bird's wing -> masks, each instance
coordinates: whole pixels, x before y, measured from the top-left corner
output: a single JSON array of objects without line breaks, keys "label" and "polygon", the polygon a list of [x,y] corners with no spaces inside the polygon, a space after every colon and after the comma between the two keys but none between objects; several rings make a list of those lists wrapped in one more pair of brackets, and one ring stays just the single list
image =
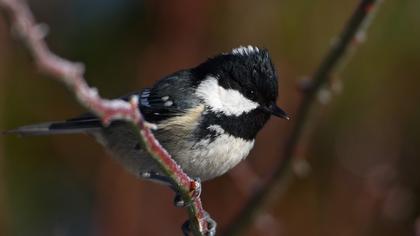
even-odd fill
[{"label": "bird's wing", "polygon": [[169,118],[182,115],[191,108],[197,106],[200,102],[198,98],[194,93],[194,80],[192,74],[188,71],[181,71],[169,76],[168,76],[157,82],[153,88],[143,90],[139,97],[140,109],[146,120],[153,123],[158,123]]},{"label": "bird's wing", "polygon": [[[145,89],[139,92],[134,92],[118,98],[127,101],[133,96],[139,96],[139,108],[146,120],[152,123],[157,123],[161,121],[172,117],[181,115],[189,108],[198,102],[194,96],[192,96],[191,83],[190,75],[186,72],[179,72],[161,80],[151,89]],[[41,135],[67,133],[77,133],[88,132],[97,129],[103,128],[101,121],[98,117],[91,113],[87,113],[77,117],[63,121],[23,126],[16,129],[3,132],[5,134],[32,135]]]}]

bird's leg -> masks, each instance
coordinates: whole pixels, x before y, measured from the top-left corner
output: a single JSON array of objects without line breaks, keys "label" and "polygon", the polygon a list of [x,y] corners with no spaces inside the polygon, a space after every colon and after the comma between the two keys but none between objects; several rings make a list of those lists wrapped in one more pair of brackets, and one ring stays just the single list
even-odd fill
[{"label": "bird's leg", "polygon": [[[164,175],[156,173],[156,172],[151,171],[149,172],[144,172],[140,173],[140,176],[148,180],[161,184],[169,186],[175,193],[174,201],[174,205],[177,207],[187,207],[192,203],[190,202],[186,202],[183,200],[181,195],[172,180],[168,177]],[[194,178],[194,186],[192,186],[192,190],[191,195],[193,199],[194,199],[200,196],[202,188],[201,187],[201,182],[200,178],[196,177],[198,178]]]},{"label": "bird's leg", "polygon": [[[205,235],[208,236],[215,236],[216,234],[217,223],[213,220],[207,212],[205,212],[205,219],[207,222],[207,226],[208,228],[206,233],[205,231]],[[191,231],[190,226],[190,221],[188,220],[182,225],[182,229],[184,236],[189,236]]]},{"label": "bird's leg", "polygon": [[152,171],[148,172],[144,172],[140,173],[140,176],[145,179],[155,182],[159,183],[160,184],[166,185],[173,189],[174,187],[173,181],[168,177],[164,175],[162,175]]},{"label": "bird's leg", "polygon": [[[144,172],[139,175],[148,180],[152,181],[169,186],[175,193],[174,202],[175,207],[187,207],[191,205],[193,200],[201,195],[202,187],[200,178],[194,178],[193,186],[191,186],[191,193],[192,201],[186,202],[183,200],[181,195],[172,180],[168,177],[157,173],[152,171],[148,172]],[[216,232],[217,223],[213,220],[206,211],[204,217],[207,222],[208,227],[207,231],[205,235],[208,236],[215,236]],[[190,235],[190,222],[188,219],[182,226],[182,230],[184,235],[186,236]]]},{"label": "bird's leg", "polygon": [[171,188],[175,193],[174,201],[174,205],[177,207],[182,207],[186,206],[183,201],[181,195],[178,190],[175,186],[173,182],[169,177],[153,172],[144,172],[140,174],[145,179],[165,185]]}]

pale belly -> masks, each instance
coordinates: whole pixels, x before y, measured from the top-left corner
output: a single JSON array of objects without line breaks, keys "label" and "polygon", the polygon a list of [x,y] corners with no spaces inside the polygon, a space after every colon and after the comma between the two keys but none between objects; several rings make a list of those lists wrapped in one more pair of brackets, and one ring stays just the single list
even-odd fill
[{"label": "pale belly", "polygon": [[203,180],[206,180],[214,178],[223,174],[235,166],[248,155],[254,144],[254,140],[249,141],[226,134],[222,134],[212,141],[209,139],[202,140],[194,144],[186,144],[185,148],[179,151],[174,153],[173,157],[190,176],[195,177],[199,177]]},{"label": "pale belly", "polygon": [[[198,142],[192,142],[184,138],[171,136],[171,139],[166,140],[159,134],[156,135],[162,144],[172,156],[172,157],[190,177],[198,177],[204,181],[214,178],[223,174],[235,166],[248,155],[254,144],[254,140],[245,140],[240,138],[236,138],[231,135],[225,133],[219,135],[212,140],[208,139],[203,139]],[[141,176],[141,173],[152,171],[161,173],[160,169],[155,161],[143,150],[138,149],[137,141],[132,131],[123,125],[120,127],[114,127],[100,133],[94,134],[100,143],[104,144],[111,153],[113,157],[119,161],[129,171],[137,176]]]}]

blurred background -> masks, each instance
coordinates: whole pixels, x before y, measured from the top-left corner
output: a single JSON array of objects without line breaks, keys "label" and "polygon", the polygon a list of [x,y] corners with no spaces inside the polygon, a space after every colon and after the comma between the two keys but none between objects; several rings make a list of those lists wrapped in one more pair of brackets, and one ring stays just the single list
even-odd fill
[{"label": "blurred background", "polygon": [[[327,104],[318,104],[311,120],[311,131],[307,133],[293,165],[296,177],[284,194],[269,205],[249,228],[244,235],[324,235],[420,235],[420,92],[420,0],[384,0],[364,42],[336,76],[342,82]],[[280,94],[278,103],[293,116],[300,97],[296,84],[301,79],[311,75],[359,1],[353,0],[332,1],[324,0],[227,0],[180,0],[176,1],[122,0],[31,0],[30,4],[38,21],[47,23],[51,28],[47,40],[52,50],[67,58],[85,63],[87,81],[106,97],[116,97],[151,85],[161,77],[180,69],[192,67],[211,56],[238,46],[251,44],[269,49],[280,76]],[[180,226],[187,218],[185,210],[175,208],[172,204],[174,194],[165,187],[136,179],[127,173],[90,137],[81,135],[18,138],[0,136],[0,235],[101,235],[181,235]],[[0,131],[27,124],[68,118],[85,112],[62,85],[39,74],[30,56],[21,43],[16,41],[4,14],[0,16]],[[219,224],[219,232],[223,233],[231,224],[246,201],[282,158],[281,154],[293,123],[273,118],[259,135],[254,149],[246,161],[224,176],[204,184],[202,196],[205,207]]]}]

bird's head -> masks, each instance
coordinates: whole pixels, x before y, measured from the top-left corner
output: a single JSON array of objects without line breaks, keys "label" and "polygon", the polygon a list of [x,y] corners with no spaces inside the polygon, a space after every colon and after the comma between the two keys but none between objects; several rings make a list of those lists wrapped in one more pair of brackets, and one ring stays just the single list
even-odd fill
[{"label": "bird's head", "polygon": [[285,119],[289,119],[286,113],[276,105],[276,100],[278,96],[278,85],[276,72],[267,50],[251,46],[234,48],[231,52],[221,54],[204,62],[193,70],[194,75],[198,78],[197,87],[197,95],[203,99],[206,104],[215,112],[219,112],[229,116],[231,115],[238,116],[257,110],[268,115],[274,115]]}]

